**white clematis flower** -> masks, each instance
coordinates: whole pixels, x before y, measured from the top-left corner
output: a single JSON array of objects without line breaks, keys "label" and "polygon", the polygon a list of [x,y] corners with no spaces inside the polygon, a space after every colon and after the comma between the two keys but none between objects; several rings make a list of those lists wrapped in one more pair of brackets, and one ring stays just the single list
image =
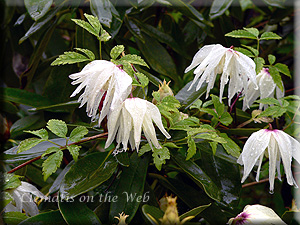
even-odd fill
[{"label": "white clematis flower", "polygon": [[245,144],[242,152],[240,156],[237,161],[239,164],[244,165],[244,171],[242,179],[242,184],[244,182],[250,173],[255,164],[258,163],[258,167],[257,171],[256,180],[257,182],[259,179],[259,175],[264,153],[268,156],[269,160],[269,175],[270,191],[272,192],[274,189],[274,184],[276,168],[277,168],[278,178],[281,179],[280,170],[280,161],[282,160],[287,179],[288,184],[297,186],[296,182],[292,175],[291,167],[292,157],[300,164],[300,143],[295,139],[283,131],[279,130],[274,130],[262,129],[258,131],[253,133],[248,139]]},{"label": "white clematis flower", "polygon": [[104,117],[108,114],[110,110],[114,110],[116,108],[127,98],[130,93],[131,89],[132,79],[125,71],[119,68],[113,63],[109,61],[103,60],[95,60],[88,64],[83,68],[81,72],[76,73],[69,76],[73,80],[72,85],[80,84],[72,94],[71,97],[73,97],[77,94],[85,87],[83,94],[79,97],[78,102],[81,102],[80,108],[87,102],[87,107],[86,111],[89,117],[91,117],[92,121],[95,121],[99,105],[102,98],[106,91],[106,94],[100,114],[99,121],[99,126]]},{"label": "white clematis flower", "polygon": [[220,91],[220,100],[221,102],[225,85],[229,82],[228,93],[228,100],[230,105],[231,100],[235,94],[242,91],[247,92],[247,85],[249,78],[256,86],[256,77],[255,64],[253,60],[247,56],[230,48],[226,48],[219,44],[213,44],[211,45],[207,45],[203,47],[197,52],[192,61],[191,65],[186,68],[185,73],[197,66],[194,72],[195,76],[193,81],[191,85],[188,90],[190,90],[194,84],[198,81],[196,88],[197,91],[204,82],[208,83],[207,88],[207,93],[206,97],[208,97],[209,91],[213,88],[217,74],[221,74]]},{"label": "white clematis flower", "polygon": [[[247,92],[246,93],[243,102],[243,110],[250,107],[256,99],[260,96],[260,100],[268,97],[274,97],[275,93],[276,93],[277,100],[278,99],[284,97],[284,92],[281,91],[274,82],[273,79],[270,74],[268,68],[263,68],[256,78],[257,79],[258,89],[255,89],[255,85],[250,79],[248,82]],[[259,109],[261,109],[266,106],[262,105],[261,103]]]},{"label": "white clematis flower", "polygon": [[120,107],[111,112],[108,116],[108,121],[107,125],[108,129],[108,138],[106,142],[105,148],[109,147],[112,142],[117,134],[116,140],[118,144],[116,148],[117,150],[122,142],[124,152],[126,151],[128,142],[129,141],[132,149],[136,149],[138,152],[141,136],[141,131],[143,130],[145,136],[151,147],[151,143],[157,148],[161,148],[158,142],[153,124],[153,121],[163,134],[168,138],[170,138],[170,136],[167,132],[163,126],[160,113],[158,108],[152,103],[142,99],[138,98],[129,98],[124,101]]},{"label": "white clematis flower", "polygon": [[234,218],[229,219],[228,224],[231,225],[242,225],[246,224],[265,225],[275,225],[273,224],[280,225],[286,225],[286,224],[271,208],[261,205],[258,204],[254,205],[249,205],[245,206],[244,210]]},{"label": "white clematis flower", "polygon": [[12,196],[15,203],[15,205],[14,205],[10,202],[5,208],[5,212],[17,211],[22,212],[23,209],[26,213],[28,216],[28,214],[32,216],[37,215],[39,212],[38,208],[36,204],[33,199],[33,195],[43,199],[49,199],[44,194],[39,191],[36,187],[26,182],[21,181],[21,185],[16,188],[6,191]]}]

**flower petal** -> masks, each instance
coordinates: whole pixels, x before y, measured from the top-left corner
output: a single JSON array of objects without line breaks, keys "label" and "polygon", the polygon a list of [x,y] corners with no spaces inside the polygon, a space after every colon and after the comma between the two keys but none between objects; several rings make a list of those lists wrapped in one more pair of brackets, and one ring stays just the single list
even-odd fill
[{"label": "flower petal", "polygon": [[283,161],[284,168],[286,175],[288,184],[291,185],[295,185],[297,188],[297,184],[292,175],[291,164],[292,158],[294,155],[292,154],[296,151],[299,151],[299,148],[297,149],[295,149],[295,147],[299,147],[300,143],[296,144],[298,142],[296,141],[295,143],[294,139],[283,131],[279,130],[276,130],[275,134],[274,132],[274,136],[279,146],[279,150],[281,155],[282,163]]},{"label": "flower petal", "polygon": [[274,189],[274,185],[276,169],[277,156],[279,149],[279,148],[274,137],[274,131],[270,131],[272,132],[270,139],[269,146],[268,144],[269,160],[269,175],[270,191],[273,191]]},{"label": "flower petal", "polygon": [[191,70],[202,62],[208,55],[211,51],[216,45],[214,44],[210,45],[207,45],[203,47],[197,52],[193,58],[191,65],[189,66],[185,69],[185,73],[189,72]]},{"label": "flower petal", "polygon": [[150,116],[151,114],[151,119],[153,120],[156,125],[165,136],[165,137],[169,139],[171,137],[165,129],[162,123],[161,115],[159,110],[155,105],[150,102],[147,102],[147,112]]},{"label": "flower petal", "polygon": [[237,162],[243,165],[244,165],[244,172],[243,177],[241,182],[243,183],[246,179],[250,173],[255,164],[259,157],[263,154],[269,143],[271,133],[266,130],[262,129],[254,133],[249,137],[244,146],[243,151],[240,156]]},{"label": "flower petal", "polygon": [[141,137],[142,125],[145,113],[146,113],[147,109],[147,105],[146,103],[147,101],[142,99],[136,98],[129,98],[131,99],[126,99],[124,103],[125,106],[124,106],[129,113],[131,115],[133,124],[134,134],[135,145],[138,150],[139,146],[139,145]]}]

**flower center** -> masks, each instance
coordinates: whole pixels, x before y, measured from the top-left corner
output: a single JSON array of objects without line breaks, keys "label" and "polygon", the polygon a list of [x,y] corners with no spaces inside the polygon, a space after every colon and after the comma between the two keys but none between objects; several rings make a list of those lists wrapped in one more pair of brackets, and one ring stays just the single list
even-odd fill
[{"label": "flower center", "polygon": [[244,213],[239,214],[234,220],[232,224],[233,225],[242,225],[246,223],[247,219],[249,216],[250,215],[245,212],[242,212]]}]

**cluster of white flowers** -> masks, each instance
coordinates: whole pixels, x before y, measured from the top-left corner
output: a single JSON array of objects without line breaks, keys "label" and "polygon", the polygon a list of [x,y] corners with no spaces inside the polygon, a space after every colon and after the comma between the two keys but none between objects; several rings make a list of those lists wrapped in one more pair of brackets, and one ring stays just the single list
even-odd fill
[{"label": "cluster of white flowers", "polygon": [[115,138],[118,144],[116,148],[117,152],[121,142],[123,146],[122,151],[126,151],[128,142],[129,141],[132,148],[138,151],[142,130],[151,147],[151,143],[157,148],[161,148],[156,137],[155,129],[152,123],[152,120],[156,125],[167,138],[171,137],[164,128],[162,122],[160,113],[157,107],[153,104],[145,100],[138,98],[127,98],[131,91],[132,87],[132,78],[123,70],[113,63],[105,60],[95,60],[84,67],[82,71],[78,73],[72,74],[68,77],[75,80],[71,83],[74,85],[81,83],[72,94],[71,98],[77,94],[85,87],[83,94],[77,99],[81,103],[80,107],[87,103],[87,113],[94,121],[97,117],[97,111],[102,97],[105,96],[101,111],[99,117],[99,126],[104,117],[107,116],[108,120],[107,124],[108,130],[108,138],[105,147],[109,147]]},{"label": "cluster of white flowers", "polygon": [[221,74],[220,81],[220,101],[222,101],[223,92],[224,92],[225,85],[229,82],[228,93],[228,100],[230,105],[232,99],[235,94],[244,90],[245,94],[249,90],[246,88],[249,80],[253,83],[256,89],[258,89],[256,79],[255,64],[253,60],[245,55],[230,48],[226,48],[219,44],[213,44],[211,45],[207,45],[201,48],[195,55],[192,61],[191,65],[186,68],[185,72],[189,71],[197,66],[197,67],[194,71],[195,76],[191,85],[189,89],[200,79],[197,85],[196,90],[200,89],[200,88],[204,82],[208,83],[207,88],[207,93],[206,97],[208,97],[209,91],[213,88],[217,75],[217,74]]},{"label": "cluster of white flowers", "polygon": [[[268,68],[263,68],[260,73],[256,76],[254,61],[250,58],[239,52],[235,51],[231,48],[226,48],[218,44],[213,44],[202,47],[195,55],[190,66],[186,68],[185,73],[196,67],[194,71],[195,77],[189,89],[198,81],[196,90],[200,89],[204,82],[208,83],[207,88],[207,97],[215,82],[217,74],[221,74],[220,79],[220,101],[221,103],[225,84],[229,82],[228,93],[228,101],[230,106],[231,100],[236,93],[243,93],[244,97],[243,102],[243,111],[251,106],[258,97],[261,99],[269,97],[275,97],[274,94],[279,99],[283,97],[284,93],[278,88],[270,74]],[[258,160],[258,167],[256,179],[258,181],[261,166],[264,154],[269,157],[269,173],[270,191],[272,192],[274,188],[275,173],[277,168],[278,179],[281,179],[280,170],[280,161],[283,160],[284,169],[287,176],[287,180],[288,184],[298,187],[292,175],[291,166],[292,157],[300,164],[300,143],[283,131],[277,130],[269,130],[263,129],[252,134],[246,142],[242,153],[238,159],[238,163],[244,166],[244,174],[242,180],[244,182]],[[267,107],[260,103],[260,109]]]},{"label": "cluster of white flowers", "polygon": [[[263,68],[259,74],[256,77],[259,89],[255,89],[255,84],[250,80],[248,81],[247,88],[247,92],[245,92],[245,96],[243,100],[243,110],[244,110],[254,103],[254,102],[260,95],[260,100],[269,97],[274,97],[275,93],[276,93],[277,100],[283,97],[284,97],[284,92],[282,92],[278,86],[274,83],[273,79],[270,74],[268,68]],[[260,109],[261,109],[267,105],[260,104]]]}]

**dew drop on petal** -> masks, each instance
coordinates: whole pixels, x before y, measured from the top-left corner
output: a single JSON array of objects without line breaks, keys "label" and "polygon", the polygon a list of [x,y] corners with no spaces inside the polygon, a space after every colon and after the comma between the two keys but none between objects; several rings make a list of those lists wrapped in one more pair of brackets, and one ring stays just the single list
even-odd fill
[{"label": "dew drop on petal", "polygon": [[270,190],[269,193],[270,194],[274,194],[274,190]]}]

